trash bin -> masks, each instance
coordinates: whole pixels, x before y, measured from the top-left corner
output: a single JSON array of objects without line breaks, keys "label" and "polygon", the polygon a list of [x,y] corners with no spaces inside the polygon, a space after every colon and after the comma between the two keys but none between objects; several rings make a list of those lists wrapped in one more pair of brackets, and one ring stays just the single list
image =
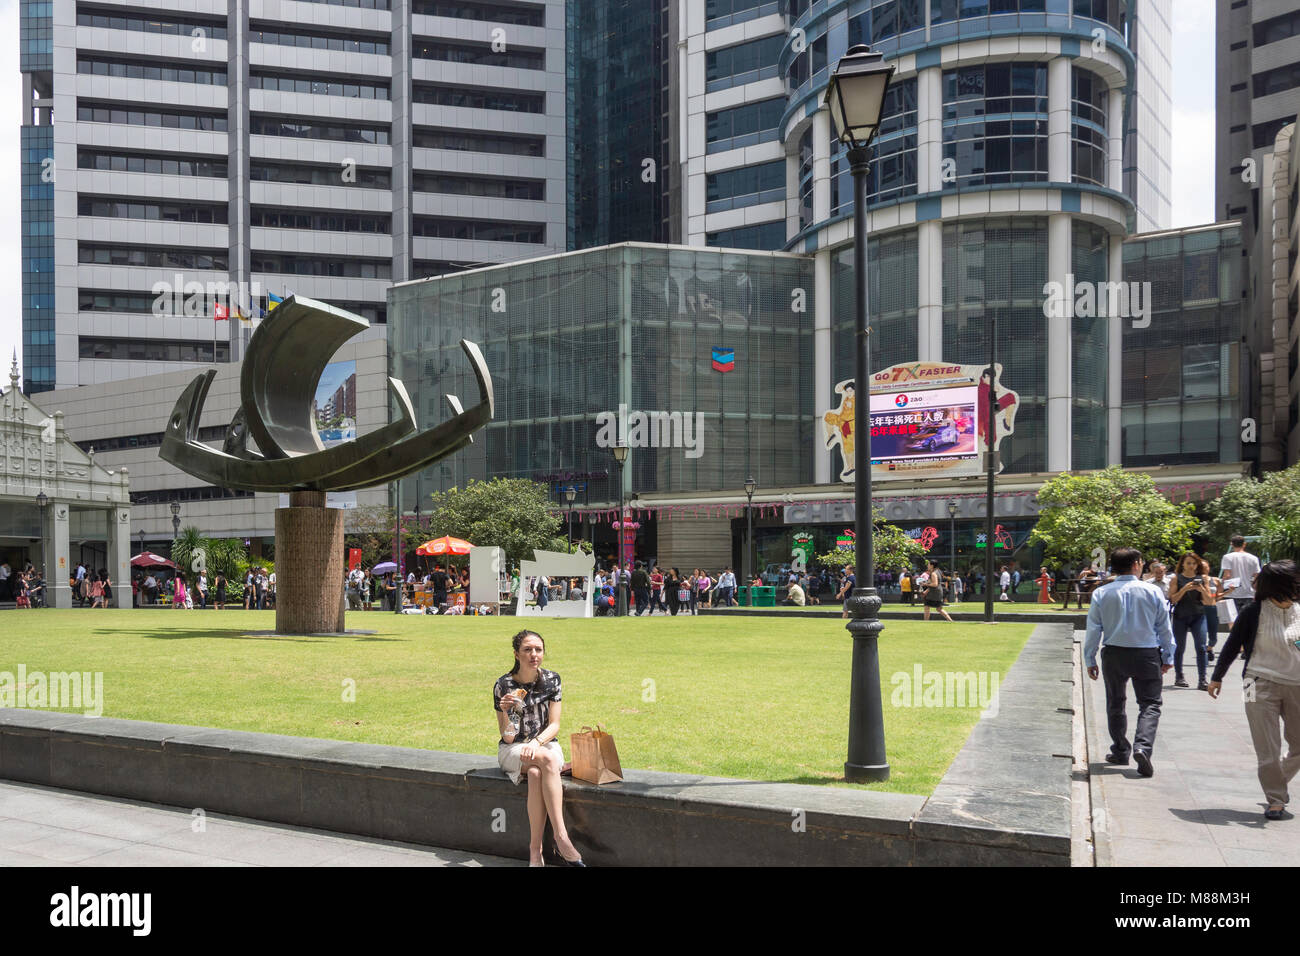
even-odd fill
[{"label": "trash bin", "polygon": [[775,586],[753,587],[753,607],[774,607],[776,603],[776,590]]}]

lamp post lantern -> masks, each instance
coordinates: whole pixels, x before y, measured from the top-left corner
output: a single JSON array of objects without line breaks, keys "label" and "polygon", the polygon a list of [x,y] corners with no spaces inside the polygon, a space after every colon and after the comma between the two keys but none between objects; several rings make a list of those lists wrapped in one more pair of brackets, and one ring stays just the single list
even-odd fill
[{"label": "lamp post lantern", "polygon": [[854,258],[856,347],[855,372],[854,474],[855,478],[855,587],[847,603],[852,617],[847,627],[853,639],[848,758],[845,764],[846,779],[851,782],[885,781],[890,775],[885,749],[879,669],[878,637],[883,627],[878,617],[881,601],[874,586],[874,562],[870,438],[869,320],[867,258],[867,179],[869,171],[869,146],[878,131],[885,100],[895,68],[867,46],[855,44],[837,64],[824,96],[839,140],[845,145],[854,187]]},{"label": "lamp post lantern", "polygon": [[623,471],[629,450],[628,446],[619,444],[613,447],[612,452],[617,468],[618,494],[619,498],[618,521],[619,526],[616,530],[618,546],[615,572],[617,584],[616,597],[616,616],[625,616],[627,612],[627,589],[629,582],[625,580],[624,566],[624,535],[626,519],[623,506]]},{"label": "lamp post lantern", "polygon": [[745,593],[747,597],[746,606],[754,606],[752,587],[751,559],[753,542],[752,537],[752,499],[756,489],[756,482],[751,475],[746,481],[744,485],[747,501],[746,515],[747,519],[747,531],[743,570]]},{"label": "lamp post lantern", "polygon": [[170,503],[170,510],[172,517],[173,530],[174,532],[173,537],[174,541],[179,535],[181,506],[178,502],[174,501]]},{"label": "lamp post lantern", "polygon": [[573,546],[572,515],[572,508],[576,495],[576,489],[571,485],[565,489],[564,495],[567,507],[568,523],[568,539],[571,551]]}]

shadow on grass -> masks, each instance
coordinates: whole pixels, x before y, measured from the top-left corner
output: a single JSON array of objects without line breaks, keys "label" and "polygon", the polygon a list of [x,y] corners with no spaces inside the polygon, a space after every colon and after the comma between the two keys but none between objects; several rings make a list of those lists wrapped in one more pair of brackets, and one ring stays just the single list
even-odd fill
[{"label": "shadow on grass", "polygon": [[[251,641],[279,641],[295,643],[317,643],[335,641],[362,641],[401,642],[402,638],[391,638],[371,636],[280,635],[268,634],[248,634],[232,630],[155,629],[136,631],[131,635],[153,639],[169,640],[178,639],[225,639]],[[120,635],[125,632],[121,629],[98,629],[92,632],[98,635]]]}]

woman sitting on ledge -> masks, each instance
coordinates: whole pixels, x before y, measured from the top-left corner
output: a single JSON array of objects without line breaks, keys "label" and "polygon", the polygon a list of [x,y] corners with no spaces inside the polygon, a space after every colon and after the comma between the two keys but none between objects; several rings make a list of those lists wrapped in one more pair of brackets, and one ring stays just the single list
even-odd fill
[{"label": "woman sitting on ledge", "polygon": [[498,753],[499,765],[516,785],[525,772],[528,778],[527,806],[530,825],[529,866],[543,866],[543,837],[548,813],[550,817],[558,854],[569,866],[586,866],[570,840],[563,820],[560,772],[564,762],[563,752],[557,741],[561,712],[562,687],[559,674],[540,667],[544,652],[544,643],[539,634],[523,629],[512,640],[515,657],[514,668],[495,682],[493,694],[501,737]]}]

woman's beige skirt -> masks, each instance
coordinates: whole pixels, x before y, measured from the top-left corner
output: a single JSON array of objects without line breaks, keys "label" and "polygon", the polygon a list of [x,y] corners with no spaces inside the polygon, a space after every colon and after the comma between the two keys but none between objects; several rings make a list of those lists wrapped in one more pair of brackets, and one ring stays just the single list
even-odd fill
[{"label": "woman's beige skirt", "polygon": [[[510,777],[512,783],[516,784],[520,782],[523,768],[521,754],[526,742],[516,742],[511,744],[499,743],[498,759],[500,768]],[[562,767],[564,760],[563,752],[557,741],[552,741],[544,745],[546,749],[551,750],[559,760]]]}]

